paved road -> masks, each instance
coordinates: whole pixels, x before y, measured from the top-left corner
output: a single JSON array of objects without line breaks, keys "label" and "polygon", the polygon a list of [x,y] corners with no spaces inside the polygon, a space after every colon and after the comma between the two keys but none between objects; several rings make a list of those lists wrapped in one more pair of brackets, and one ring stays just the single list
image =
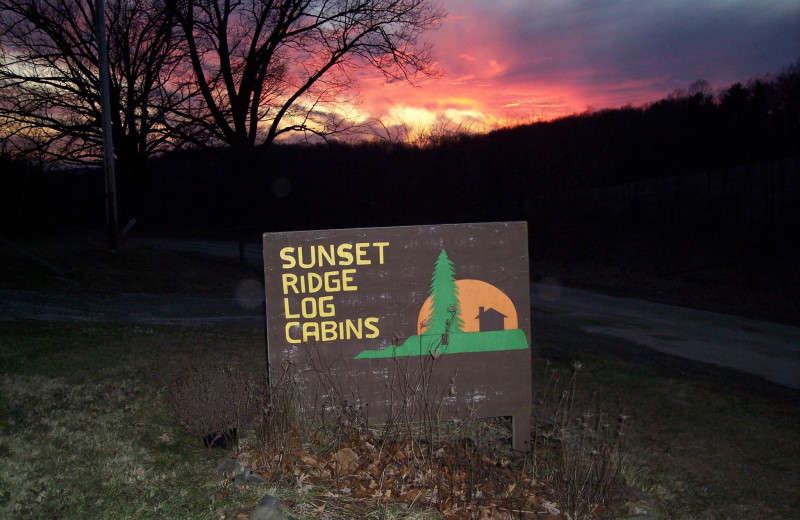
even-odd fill
[{"label": "paved road", "polygon": [[88,293],[58,294],[23,291],[0,290],[0,321],[31,319],[47,321],[109,321],[156,324],[187,325],[261,325],[264,321],[261,300],[226,297],[179,295],[129,294],[92,294]]},{"label": "paved road", "polygon": [[[768,381],[800,390],[800,328],[634,299],[619,298],[551,285],[539,284],[531,287],[531,311],[533,342],[538,346],[560,346],[607,350],[619,343],[638,346],[666,354],[761,376]],[[259,287],[241,287],[237,294],[227,298],[180,295],[149,295],[45,294],[28,291],[0,291],[0,321],[18,319],[113,321],[190,325],[199,324],[223,324],[258,325],[263,323]],[[240,255],[238,244],[204,241],[161,240],[146,242],[150,247],[236,258]],[[247,261],[260,262],[260,247],[248,244],[244,250]]]},{"label": "paved road", "polygon": [[531,297],[531,314],[534,343],[579,345],[586,350],[596,348],[604,350],[615,342],[632,344],[673,356],[727,368],[764,377],[768,381],[800,390],[800,328],[723,314],[634,299],[613,297],[590,292],[549,285],[533,285]]},{"label": "paved road", "polygon": [[248,262],[263,262],[263,254],[261,244],[243,243],[210,240],[168,239],[131,239],[129,244],[149,247],[155,249],[161,249],[176,252],[194,253],[232,259],[240,258],[240,247],[243,247],[244,258]]}]

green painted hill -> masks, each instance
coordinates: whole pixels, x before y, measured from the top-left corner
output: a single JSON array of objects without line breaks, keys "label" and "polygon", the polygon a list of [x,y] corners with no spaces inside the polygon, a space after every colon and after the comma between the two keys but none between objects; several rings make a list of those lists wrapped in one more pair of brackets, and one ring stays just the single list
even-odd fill
[{"label": "green painted hill", "polygon": [[511,330],[461,333],[452,333],[448,335],[447,345],[442,345],[442,335],[438,334],[424,335],[413,335],[406,339],[402,345],[390,345],[382,349],[362,351],[354,359],[366,359],[419,356],[433,352],[437,352],[442,355],[472,352],[485,352],[524,349],[528,348],[526,336],[520,328]]}]

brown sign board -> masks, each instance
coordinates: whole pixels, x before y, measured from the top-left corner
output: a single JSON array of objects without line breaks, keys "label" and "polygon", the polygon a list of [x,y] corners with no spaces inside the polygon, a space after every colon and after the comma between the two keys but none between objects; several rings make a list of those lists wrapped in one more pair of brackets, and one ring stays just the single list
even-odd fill
[{"label": "brown sign board", "polygon": [[407,413],[411,402],[416,406],[415,414],[485,417],[513,417],[513,447],[524,452],[529,448],[531,403],[531,349],[527,225],[524,221],[495,223],[461,224],[267,233],[263,235],[269,369],[271,382],[291,375],[312,405],[322,408],[345,402],[362,410],[370,421],[378,423],[393,419],[399,413]]}]

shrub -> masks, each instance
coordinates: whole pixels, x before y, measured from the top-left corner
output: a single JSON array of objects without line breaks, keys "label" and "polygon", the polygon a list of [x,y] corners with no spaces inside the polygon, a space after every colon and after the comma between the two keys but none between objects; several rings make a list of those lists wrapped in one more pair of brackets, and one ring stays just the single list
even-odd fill
[{"label": "shrub", "polygon": [[255,393],[256,385],[234,366],[222,364],[205,364],[194,367],[175,381],[168,390],[166,401],[171,415],[178,424],[192,434],[203,436],[209,445],[233,431],[242,428],[254,420],[257,412]]},{"label": "shrub", "polygon": [[624,481],[621,472],[624,461],[624,434],[626,415],[620,415],[615,419],[607,412],[600,410],[580,412],[575,408],[576,382],[578,374],[583,367],[579,361],[572,364],[572,373],[564,388],[560,387],[555,370],[551,370],[551,376],[542,395],[537,396],[532,454],[536,474],[539,479],[547,483],[557,504],[569,519],[597,518],[598,511],[611,509],[615,502],[614,492]]}]

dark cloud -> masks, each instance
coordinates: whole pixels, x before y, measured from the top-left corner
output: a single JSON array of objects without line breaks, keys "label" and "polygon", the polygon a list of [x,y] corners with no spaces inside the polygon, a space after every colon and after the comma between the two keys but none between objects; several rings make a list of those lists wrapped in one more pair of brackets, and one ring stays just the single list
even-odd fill
[{"label": "dark cloud", "polygon": [[[734,1],[606,1],[552,1],[532,2],[524,0],[506,4],[505,8],[493,12],[493,4],[474,0],[470,4],[483,18],[495,16],[503,30],[497,37],[514,50],[517,60],[510,62],[504,76],[516,81],[528,76],[541,80],[544,76],[553,81],[571,82],[572,86],[595,87],[601,90],[613,89],[613,83],[632,84],[648,83],[654,88],[673,89],[699,78],[706,78],[713,84],[723,84],[774,71],[800,58],[800,3],[795,0],[764,2]],[[465,0],[452,2],[467,10]]]},{"label": "dark cloud", "polygon": [[657,100],[702,78],[716,88],[778,71],[800,59],[800,0],[440,0],[450,15],[441,28],[424,36],[432,42],[445,76],[440,79],[421,80],[414,89],[403,83],[387,85],[383,79],[366,80],[364,111],[375,113],[403,113],[418,117],[423,112],[427,119],[444,117],[477,118],[476,127],[488,128],[534,119],[548,119],[586,110],[645,104]]}]

